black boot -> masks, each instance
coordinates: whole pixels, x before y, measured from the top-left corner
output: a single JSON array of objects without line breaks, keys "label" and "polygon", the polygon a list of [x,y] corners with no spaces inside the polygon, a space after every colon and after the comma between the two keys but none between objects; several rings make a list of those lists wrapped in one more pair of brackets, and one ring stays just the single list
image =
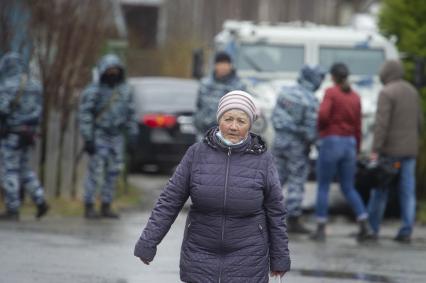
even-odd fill
[{"label": "black boot", "polygon": [[10,210],[6,210],[4,213],[0,214],[0,221],[19,221],[19,213],[18,211]]},{"label": "black boot", "polygon": [[318,223],[316,231],[312,234],[311,234],[310,238],[315,241],[320,242],[325,242],[326,238],[325,231],[326,224],[324,223]]},{"label": "black boot", "polygon": [[44,215],[45,216],[48,211],[49,211],[50,207],[44,200],[42,203],[37,205],[37,210],[36,215],[35,215],[37,219],[41,219]]},{"label": "black boot", "polygon": [[411,236],[409,235],[397,235],[393,240],[397,242],[407,244],[411,243]]},{"label": "black boot", "polygon": [[287,220],[287,231],[288,233],[303,234],[308,234],[311,232],[301,223],[300,218],[301,217],[295,216],[290,216]]},{"label": "black boot", "polygon": [[359,226],[359,231],[356,237],[356,238],[358,242],[362,242],[370,240],[372,240],[375,238],[372,233],[367,220],[368,219],[358,220]]},{"label": "black boot", "polygon": [[118,219],[119,217],[119,215],[111,210],[111,204],[109,203],[102,203],[101,208],[101,216],[105,218]]},{"label": "black boot", "polygon": [[86,203],[85,206],[85,212],[84,217],[87,219],[96,219],[100,218],[99,214],[95,211],[93,203]]}]

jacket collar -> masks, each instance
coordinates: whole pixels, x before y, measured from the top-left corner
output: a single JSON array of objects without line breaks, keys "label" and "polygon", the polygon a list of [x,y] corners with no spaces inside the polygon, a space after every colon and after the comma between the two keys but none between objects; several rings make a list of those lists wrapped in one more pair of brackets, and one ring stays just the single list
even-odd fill
[{"label": "jacket collar", "polygon": [[216,136],[216,132],[219,130],[217,126],[210,129],[203,138],[203,142],[207,144],[210,147],[217,150],[221,150],[225,152],[230,149],[234,152],[244,152],[257,155],[261,154],[266,152],[267,148],[265,143],[259,135],[250,132],[248,137],[242,144],[235,146],[231,147],[226,145],[222,143],[218,137]]}]

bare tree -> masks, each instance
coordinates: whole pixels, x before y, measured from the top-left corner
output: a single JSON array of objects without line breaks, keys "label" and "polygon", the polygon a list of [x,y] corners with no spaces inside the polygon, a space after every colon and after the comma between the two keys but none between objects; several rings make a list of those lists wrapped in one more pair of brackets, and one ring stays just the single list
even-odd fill
[{"label": "bare tree", "polygon": [[43,121],[41,129],[41,154],[39,164],[41,182],[44,182],[46,167],[49,126],[50,117],[53,111],[59,112],[60,128],[56,169],[55,196],[61,196],[62,170],[62,163],[65,135],[69,125],[70,116],[78,99],[78,91],[90,80],[91,68],[98,56],[99,52],[105,41],[110,26],[108,22],[111,7],[109,1],[95,0],[29,0],[32,16],[31,31],[35,48],[34,54],[40,68],[42,83],[44,90],[44,102]]},{"label": "bare tree", "polygon": [[13,29],[13,28],[10,23],[9,17],[11,8],[12,1],[0,1],[0,50],[3,51],[7,50],[9,47],[10,42],[12,37]]},{"label": "bare tree", "polygon": [[6,52],[12,49],[17,52],[21,52],[27,43],[26,40],[26,27],[28,23],[29,15],[28,10],[24,9],[26,8],[25,2],[21,1],[7,0],[2,0],[0,3],[0,51]]}]

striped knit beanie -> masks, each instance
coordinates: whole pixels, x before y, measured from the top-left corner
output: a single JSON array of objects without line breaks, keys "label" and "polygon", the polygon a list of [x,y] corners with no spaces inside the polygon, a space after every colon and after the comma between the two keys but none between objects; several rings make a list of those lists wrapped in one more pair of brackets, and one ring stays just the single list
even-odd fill
[{"label": "striped knit beanie", "polygon": [[236,109],[244,111],[248,116],[250,120],[251,126],[257,118],[257,109],[252,97],[249,93],[239,90],[236,90],[229,92],[223,96],[220,100],[218,106],[217,115],[217,119],[218,123],[223,114],[229,110]]}]

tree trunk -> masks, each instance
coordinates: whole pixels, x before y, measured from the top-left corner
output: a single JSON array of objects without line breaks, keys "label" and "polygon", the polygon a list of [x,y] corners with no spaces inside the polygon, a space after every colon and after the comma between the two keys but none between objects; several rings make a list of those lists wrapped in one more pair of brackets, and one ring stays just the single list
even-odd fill
[{"label": "tree trunk", "polygon": [[41,149],[39,163],[39,179],[42,186],[45,187],[45,176],[47,157],[48,136],[49,124],[50,115],[49,96],[45,95],[44,97],[43,104],[42,120],[41,127],[41,137],[40,135],[41,143]]},{"label": "tree trunk", "polygon": [[[79,138],[78,113],[77,107],[74,108],[76,108],[74,112],[75,114],[74,121],[74,125],[73,146],[73,156],[76,158],[73,158],[71,178],[71,198],[76,200],[77,192],[78,170],[78,164],[80,160],[80,153],[78,150]],[[77,102],[75,106],[78,106]]]},{"label": "tree trunk", "polygon": [[61,196],[62,178],[63,174],[62,169],[63,153],[66,128],[61,126],[60,133],[58,148],[58,154],[56,162],[56,171],[55,192],[55,197],[58,198]]}]

